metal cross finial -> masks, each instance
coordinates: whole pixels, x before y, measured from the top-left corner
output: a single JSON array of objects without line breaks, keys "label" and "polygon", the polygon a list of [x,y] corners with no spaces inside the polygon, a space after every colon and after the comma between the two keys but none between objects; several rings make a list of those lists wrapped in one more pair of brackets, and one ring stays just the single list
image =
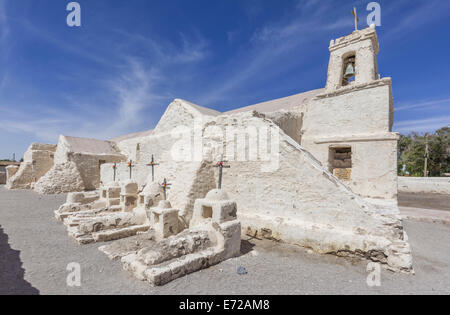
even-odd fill
[{"label": "metal cross finial", "polygon": [[358,29],[357,24],[359,22],[359,18],[358,18],[356,9],[354,6],[352,13],[354,17],[355,23],[355,31],[359,30]]},{"label": "metal cross finial", "polygon": [[113,171],[113,180],[115,183],[116,179],[116,175],[117,163],[113,163],[113,167],[112,165]]},{"label": "metal cross finial", "polygon": [[133,162],[131,159],[128,163],[129,171],[130,179],[132,179],[132,168],[134,167]]},{"label": "metal cross finial", "polygon": [[154,170],[155,166],[161,165],[159,163],[155,163],[154,159],[154,155],[152,155],[152,158],[150,164],[147,164],[147,166],[151,166],[152,168],[152,182],[154,182]]},{"label": "metal cross finial", "polygon": [[223,168],[230,168],[232,167],[228,165],[224,165],[225,162],[228,162],[223,160],[223,154],[221,160],[221,161],[218,162],[215,167],[219,168],[219,174],[218,185],[218,189],[222,189],[222,182],[223,172]]},{"label": "metal cross finial", "polygon": [[167,200],[167,189],[170,189],[169,185],[170,186],[173,184],[167,183],[167,181],[165,177],[163,183],[161,183],[161,187],[163,188],[163,200]]}]

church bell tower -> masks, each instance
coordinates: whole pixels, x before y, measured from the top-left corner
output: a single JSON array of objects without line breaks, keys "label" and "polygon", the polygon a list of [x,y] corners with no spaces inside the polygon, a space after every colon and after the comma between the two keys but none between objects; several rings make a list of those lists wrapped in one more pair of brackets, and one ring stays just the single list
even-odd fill
[{"label": "church bell tower", "polygon": [[349,35],[335,40],[331,40],[329,49],[330,53],[330,58],[328,71],[326,88],[327,92],[332,92],[351,85],[359,85],[369,83],[379,79],[377,60],[377,56],[379,49],[378,40],[374,24],[370,27],[359,31],[355,31]]}]

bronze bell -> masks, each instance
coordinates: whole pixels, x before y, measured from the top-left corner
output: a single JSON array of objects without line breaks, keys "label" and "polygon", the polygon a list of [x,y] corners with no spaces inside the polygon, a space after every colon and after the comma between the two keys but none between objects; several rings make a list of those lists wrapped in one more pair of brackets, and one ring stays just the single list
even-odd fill
[{"label": "bronze bell", "polygon": [[355,76],[355,71],[353,63],[349,63],[347,66],[346,71],[344,75],[344,78],[347,79],[351,78],[351,77]]}]

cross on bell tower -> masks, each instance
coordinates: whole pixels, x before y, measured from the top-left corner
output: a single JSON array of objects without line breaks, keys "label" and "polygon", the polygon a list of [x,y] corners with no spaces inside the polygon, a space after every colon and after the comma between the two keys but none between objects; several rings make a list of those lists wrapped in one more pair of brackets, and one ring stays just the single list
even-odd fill
[{"label": "cross on bell tower", "polygon": [[223,155],[220,161],[213,167],[219,168],[219,174],[218,185],[218,189],[221,189],[222,187],[223,167],[224,168],[230,168],[232,167],[228,165],[224,165],[225,162],[228,162],[223,160]]},{"label": "cross on bell tower", "polygon": [[352,13],[354,17],[355,29],[355,31],[358,31],[358,26],[359,18],[358,18],[356,9],[354,6]]}]

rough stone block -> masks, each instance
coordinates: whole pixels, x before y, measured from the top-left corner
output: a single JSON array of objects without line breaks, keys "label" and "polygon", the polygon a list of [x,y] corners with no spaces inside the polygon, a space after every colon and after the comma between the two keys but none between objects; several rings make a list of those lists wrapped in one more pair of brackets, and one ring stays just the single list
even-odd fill
[{"label": "rough stone block", "polygon": [[137,196],[133,195],[122,195],[121,198],[121,204],[123,208],[123,211],[129,212],[136,208],[137,204]]},{"label": "rough stone block", "polygon": [[151,217],[151,225],[155,231],[155,235],[160,238],[166,238],[172,235],[175,235],[179,233],[178,210],[171,208],[166,209],[156,208],[152,208]]},{"label": "rough stone block", "polygon": [[6,179],[7,181],[15,175],[19,169],[19,166],[11,165],[10,165],[6,167]]},{"label": "rough stone block", "polygon": [[205,199],[199,199],[195,200],[193,218],[191,223],[191,227],[196,226],[203,224],[207,224],[209,220],[210,221],[218,223],[222,223],[228,221],[236,219],[237,211],[237,206],[235,201],[229,200],[228,195],[223,191],[215,189],[208,193]]}]

